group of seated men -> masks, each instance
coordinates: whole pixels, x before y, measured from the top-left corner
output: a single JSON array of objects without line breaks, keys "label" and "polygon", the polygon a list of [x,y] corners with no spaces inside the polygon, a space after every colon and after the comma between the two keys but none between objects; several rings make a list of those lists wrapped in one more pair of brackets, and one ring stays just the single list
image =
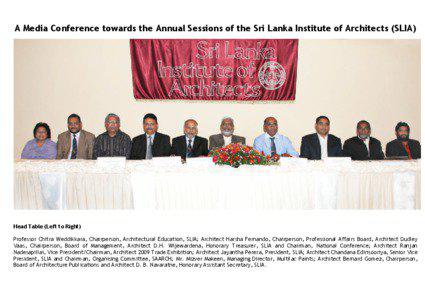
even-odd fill
[{"label": "group of seated men", "polygon": [[[120,130],[120,118],[115,114],[108,114],[105,119],[105,132],[96,137],[91,133],[82,129],[81,118],[75,114],[68,116],[68,131],[59,134],[57,143],[51,141],[50,127],[45,123],[38,123],[33,130],[34,139],[27,142],[20,158],[41,159],[95,159],[102,157],[124,156],[129,159],[150,159],[154,157],[175,156],[186,158],[206,156],[210,150],[234,143],[246,144],[246,138],[234,134],[235,125],[232,117],[226,117],[222,119],[220,126],[221,133],[209,137],[209,148],[207,138],[198,136],[198,123],[192,119],[186,120],[184,124],[184,135],[175,138],[170,142],[170,136],[158,132],[158,120],[154,114],[149,113],[143,117],[143,129],[144,133],[132,139],[128,135]],[[371,136],[371,127],[368,121],[362,120],[357,123],[357,135],[345,141],[342,147],[341,139],[329,133],[330,129],[330,119],[324,115],[316,118],[315,127],[316,132],[302,137],[300,155],[294,148],[290,140],[278,132],[278,121],[273,117],[266,118],[263,125],[264,133],[254,139],[254,148],[265,155],[286,155],[316,160],[323,159],[327,157],[350,157],[354,160],[380,160],[386,158],[396,158],[417,159],[421,157],[420,143],[410,138],[410,126],[404,122],[399,122],[395,128],[396,139],[388,143],[384,154],[379,140]]]}]

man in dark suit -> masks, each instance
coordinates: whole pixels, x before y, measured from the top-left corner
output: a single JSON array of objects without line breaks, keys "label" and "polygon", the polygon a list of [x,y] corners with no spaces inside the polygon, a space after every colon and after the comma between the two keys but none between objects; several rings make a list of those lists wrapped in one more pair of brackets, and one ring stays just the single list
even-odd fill
[{"label": "man in dark suit", "polygon": [[403,157],[407,159],[421,159],[421,146],[419,141],[415,140],[409,138],[410,132],[410,128],[408,124],[404,122],[400,122],[396,125],[395,132],[397,138],[386,145],[386,155],[388,158],[393,157]]},{"label": "man in dark suit", "polygon": [[171,154],[182,157],[184,159],[193,157],[206,156],[208,155],[208,142],[205,138],[197,136],[198,132],[198,124],[194,119],[190,119],[185,121],[184,126],[184,135],[174,138],[172,142]]},{"label": "man in dark suit", "polygon": [[301,152],[300,157],[307,158],[313,160],[318,160],[323,159],[327,157],[337,157],[342,156],[342,147],[340,138],[333,135],[329,134],[330,126],[330,122],[328,117],[324,116],[319,116],[316,121],[315,125],[316,133],[304,136],[301,142]]},{"label": "man in dark suit", "polygon": [[369,122],[365,120],[357,122],[357,136],[351,138],[345,141],[343,148],[343,152],[344,156],[351,157],[352,160],[383,160],[384,156],[382,149],[381,142],[375,138],[370,136],[371,132],[371,127]]},{"label": "man in dark suit", "polygon": [[130,159],[152,159],[153,157],[157,157],[170,156],[171,145],[170,144],[170,137],[161,133],[157,132],[158,126],[157,117],[153,114],[149,113],[144,116],[143,121],[143,129],[145,133],[136,137],[132,141],[132,147],[130,157]]},{"label": "man in dark suit", "polygon": [[209,138],[209,149],[214,149],[223,147],[228,145],[231,143],[238,143],[244,145],[246,144],[246,140],[245,137],[234,135],[234,122],[232,118],[230,117],[224,117],[220,125],[220,129],[221,133],[220,134],[212,135]]}]

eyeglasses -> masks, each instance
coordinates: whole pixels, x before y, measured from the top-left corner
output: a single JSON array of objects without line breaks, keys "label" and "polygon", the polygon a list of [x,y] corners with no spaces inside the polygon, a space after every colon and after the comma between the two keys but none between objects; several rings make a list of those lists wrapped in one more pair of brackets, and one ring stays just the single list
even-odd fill
[{"label": "eyeglasses", "polygon": [[68,122],[68,125],[72,126],[73,125],[79,125],[82,123],[80,122]]}]

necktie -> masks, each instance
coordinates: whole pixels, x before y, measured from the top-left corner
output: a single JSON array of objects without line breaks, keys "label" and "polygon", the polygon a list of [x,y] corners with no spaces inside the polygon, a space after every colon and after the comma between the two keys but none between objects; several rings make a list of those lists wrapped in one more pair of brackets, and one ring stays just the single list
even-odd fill
[{"label": "necktie", "polygon": [[271,156],[275,155],[276,153],[276,146],[274,141],[275,137],[272,137],[270,138],[271,142]]},{"label": "necktie", "polygon": [[404,147],[408,155],[408,159],[411,160],[412,158],[412,157],[411,153],[410,148],[407,143],[402,145],[404,146]]},{"label": "necktie", "polygon": [[368,147],[368,141],[367,139],[363,139],[359,137],[359,138],[363,143],[365,146],[367,153],[367,158],[370,158],[370,153]]},{"label": "necktie", "polygon": [[150,135],[148,138],[148,143],[146,155],[146,159],[152,159],[153,155],[152,154],[152,138]]},{"label": "necktie", "polygon": [[77,145],[76,134],[73,134],[72,150],[71,155],[71,159],[76,159],[77,155]]},{"label": "necktie", "polygon": [[192,149],[193,151],[192,144],[192,139],[189,139],[188,143],[186,156],[189,157],[193,156],[192,155]]}]

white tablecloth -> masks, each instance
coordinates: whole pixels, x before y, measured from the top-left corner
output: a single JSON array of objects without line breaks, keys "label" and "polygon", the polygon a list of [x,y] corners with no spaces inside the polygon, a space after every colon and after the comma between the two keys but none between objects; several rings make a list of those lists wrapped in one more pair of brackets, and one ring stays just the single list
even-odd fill
[{"label": "white tablecloth", "polygon": [[311,161],[300,163],[294,160],[285,160],[278,166],[242,166],[237,169],[225,166],[206,165],[202,163],[174,164],[160,164],[150,161],[127,161],[125,169],[113,171],[97,166],[95,161],[68,161],[20,160],[15,163],[15,208],[20,209],[216,209],[402,209],[420,208],[420,161],[353,162],[347,165],[329,165],[322,161]]},{"label": "white tablecloth", "polygon": [[132,209],[134,206],[131,184],[129,178],[129,174],[126,170],[114,172],[97,167],[95,161],[74,160],[76,161],[21,160],[15,163],[15,208],[20,209]]}]

